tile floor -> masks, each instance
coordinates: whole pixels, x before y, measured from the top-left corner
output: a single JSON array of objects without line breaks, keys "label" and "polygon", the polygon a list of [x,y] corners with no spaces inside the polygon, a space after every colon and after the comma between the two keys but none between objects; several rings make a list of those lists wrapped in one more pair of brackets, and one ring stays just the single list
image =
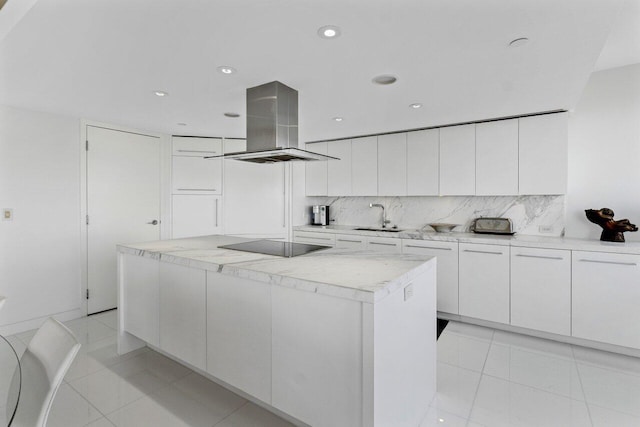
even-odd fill
[{"label": "tile floor", "polygon": [[[491,427],[496,426],[568,427],[573,426],[640,426],[640,359],[623,356],[450,321],[438,341],[438,392],[434,401],[425,403],[426,416],[420,427],[445,426]],[[163,356],[145,348],[120,357],[115,353],[116,311],[65,322],[83,345],[55,399],[48,427],[168,426],[269,427],[291,426],[287,422]],[[7,337],[18,352],[22,352],[34,331]]]}]

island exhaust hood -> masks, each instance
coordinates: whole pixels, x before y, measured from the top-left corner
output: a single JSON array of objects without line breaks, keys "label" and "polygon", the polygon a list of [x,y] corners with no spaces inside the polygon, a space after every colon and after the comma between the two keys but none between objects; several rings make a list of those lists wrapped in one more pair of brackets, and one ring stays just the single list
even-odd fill
[{"label": "island exhaust hood", "polygon": [[246,132],[247,150],[243,152],[228,153],[220,156],[212,156],[206,158],[217,158],[232,159],[258,163],[272,163],[290,161],[338,160],[337,158],[307,151],[298,148],[298,92],[291,88],[277,81],[247,89],[246,94],[247,113],[246,117],[247,127]]}]

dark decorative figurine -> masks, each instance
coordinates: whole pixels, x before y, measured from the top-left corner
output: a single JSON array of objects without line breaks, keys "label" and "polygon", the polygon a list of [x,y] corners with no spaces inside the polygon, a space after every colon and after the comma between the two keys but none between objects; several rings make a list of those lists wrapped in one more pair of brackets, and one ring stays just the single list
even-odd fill
[{"label": "dark decorative figurine", "polygon": [[602,227],[603,230],[600,239],[601,241],[618,242],[625,242],[623,232],[629,231],[633,232],[638,231],[638,227],[635,225],[630,223],[628,219],[617,220],[613,220],[614,214],[613,210],[607,208],[603,208],[599,210],[590,209],[585,210],[586,216],[590,222],[594,223]]}]

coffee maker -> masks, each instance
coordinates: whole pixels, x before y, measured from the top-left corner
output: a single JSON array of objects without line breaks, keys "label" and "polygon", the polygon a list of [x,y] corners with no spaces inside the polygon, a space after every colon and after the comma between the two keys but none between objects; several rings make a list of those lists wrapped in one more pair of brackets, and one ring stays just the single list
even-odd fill
[{"label": "coffee maker", "polygon": [[329,225],[329,206],[325,205],[314,205],[311,209],[311,225]]}]

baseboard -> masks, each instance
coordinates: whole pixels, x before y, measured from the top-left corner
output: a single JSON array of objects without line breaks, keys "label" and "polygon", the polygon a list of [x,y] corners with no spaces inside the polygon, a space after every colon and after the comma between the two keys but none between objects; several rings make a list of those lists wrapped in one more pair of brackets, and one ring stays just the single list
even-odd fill
[{"label": "baseboard", "polygon": [[59,313],[51,314],[45,316],[5,325],[0,326],[0,335],[7,336],[12,335],[39,328],[44,322],[48,318],[52,317],[59,321],[63,322],[79,318],[85,315],[81,308]]}]

